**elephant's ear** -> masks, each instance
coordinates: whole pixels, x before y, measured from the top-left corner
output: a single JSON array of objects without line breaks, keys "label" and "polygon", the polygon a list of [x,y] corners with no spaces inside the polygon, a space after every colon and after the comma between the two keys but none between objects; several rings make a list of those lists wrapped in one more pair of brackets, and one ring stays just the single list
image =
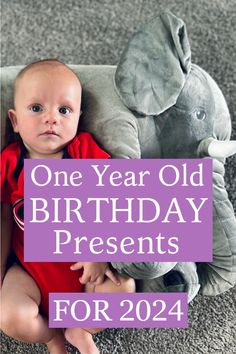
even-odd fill
[{"label": "elephant's ear", "polygon": [[130,109],[142,115],[157,115],[163,112],[175,104],[180,93],[184,85],[186,77],[190,70],[191,64],[191,52],[184,22],[169,12],[164,12],[150,22],[134,35],[129,42],[122,55],[115,74],[115,82],[118,93],[125,105]]}]

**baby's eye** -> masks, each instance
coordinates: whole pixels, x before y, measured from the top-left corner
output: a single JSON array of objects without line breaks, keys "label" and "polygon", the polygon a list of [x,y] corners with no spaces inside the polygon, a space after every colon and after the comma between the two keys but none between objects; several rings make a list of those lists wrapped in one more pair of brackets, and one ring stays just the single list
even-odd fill
[{"label": "baby's eye", "polygon": [[60,107],[59,109],[59,113],[65,115],[69,114],[70,113],[70,109],[67,107]]},{"label": "baby's eye", "polygon": [[33,104],[35,105],[32,105],[30,109],[32,109],[30,110],[36,113],[39,112],[43,110],[42,106],[38,104]]},{"label": "baby's eye", "polygon": [[206,117],[206,112],[204,110],[200,109],[199,109],[195,111],[196,118],[199,120],[204,120]]}]

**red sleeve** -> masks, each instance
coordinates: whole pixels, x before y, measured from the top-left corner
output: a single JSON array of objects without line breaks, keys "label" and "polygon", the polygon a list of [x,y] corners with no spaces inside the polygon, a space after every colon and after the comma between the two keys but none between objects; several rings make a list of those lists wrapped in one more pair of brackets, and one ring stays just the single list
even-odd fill
[{"label": "red sleeve", "polygon": [[95,141],[92,136],[92,135],[86,132],[83,132],[76,136],[70,144],[68,145],[67,150],[69,154],[72,158],[91,159],[106,159],[110,157],[110,155],[100,148]]},{"label": "red sleeve", "polygon": [[13,143],[4,149],[1,153],[1,167],[0,171],[1,185],[1,202],[7,203],[11,203],[12,202],[11,198],[14,188],[16,188],[16,182],[14,177],[14,173],[20,154],[20,152],[19,143]]}]

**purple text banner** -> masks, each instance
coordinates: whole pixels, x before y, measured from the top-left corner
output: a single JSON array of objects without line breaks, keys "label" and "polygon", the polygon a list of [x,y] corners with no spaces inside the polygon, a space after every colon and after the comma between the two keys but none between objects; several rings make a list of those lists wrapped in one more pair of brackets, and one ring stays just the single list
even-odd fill
[{"label": "purple text banner", "polygon": [[187,319],[187,294],[183,293],[138,293],[134,294],[126,293],[50,293],[49,300],[49,327],[54,328],[125,328],[185,328],[188,326]]},{"label": "purple text banner", "polygon": [[212,163],[210,159],[153,159],[131,160],[122,159],[96,160],[42,160],[26,159],[25,164],[25,200],[24,204],[25,212],[25,261],[117,261],[122,262],[163,261],[199,261],[203,262],[212,260]]}]

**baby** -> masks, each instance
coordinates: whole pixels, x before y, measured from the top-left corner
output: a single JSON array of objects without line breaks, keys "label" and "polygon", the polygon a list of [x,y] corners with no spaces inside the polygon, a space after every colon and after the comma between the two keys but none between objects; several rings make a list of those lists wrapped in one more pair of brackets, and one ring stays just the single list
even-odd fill
[{"label": "baby", "polygon": [[[92,339],[92,335],[102,329],[69,328],[64,330],[48,328],[47,318],[48,314],[48,292],[135,292],[135,287],[133,279],[121,277],[113,272],[107,263],[80,262],[76,263],[24,262],[23,216],[24,190],[24,158],[77,158],[109,158],[108,154],[97,145],[89,133],[81,133],[77,135],[78,124],[81,112],[81,85],[79,79],[69,67],[57,60],[49,59],[33,63],[23,69],[18,75],[15,82],[14,101],[14,109],[9,109],[9,116],[14,132],[20,136],[20,140],[9,145],[2,151],[2,177],[1,182],[2,200],[2,252],[1,263],[2,329],[6,334],[21,341],[46,343],[50,354],[65,354],[66,350],[64,342],[64,337],[83,354],[94,354],[99,352]],[[9,268],[7,265],[11,252],[16,256],[16,263]]]}]

